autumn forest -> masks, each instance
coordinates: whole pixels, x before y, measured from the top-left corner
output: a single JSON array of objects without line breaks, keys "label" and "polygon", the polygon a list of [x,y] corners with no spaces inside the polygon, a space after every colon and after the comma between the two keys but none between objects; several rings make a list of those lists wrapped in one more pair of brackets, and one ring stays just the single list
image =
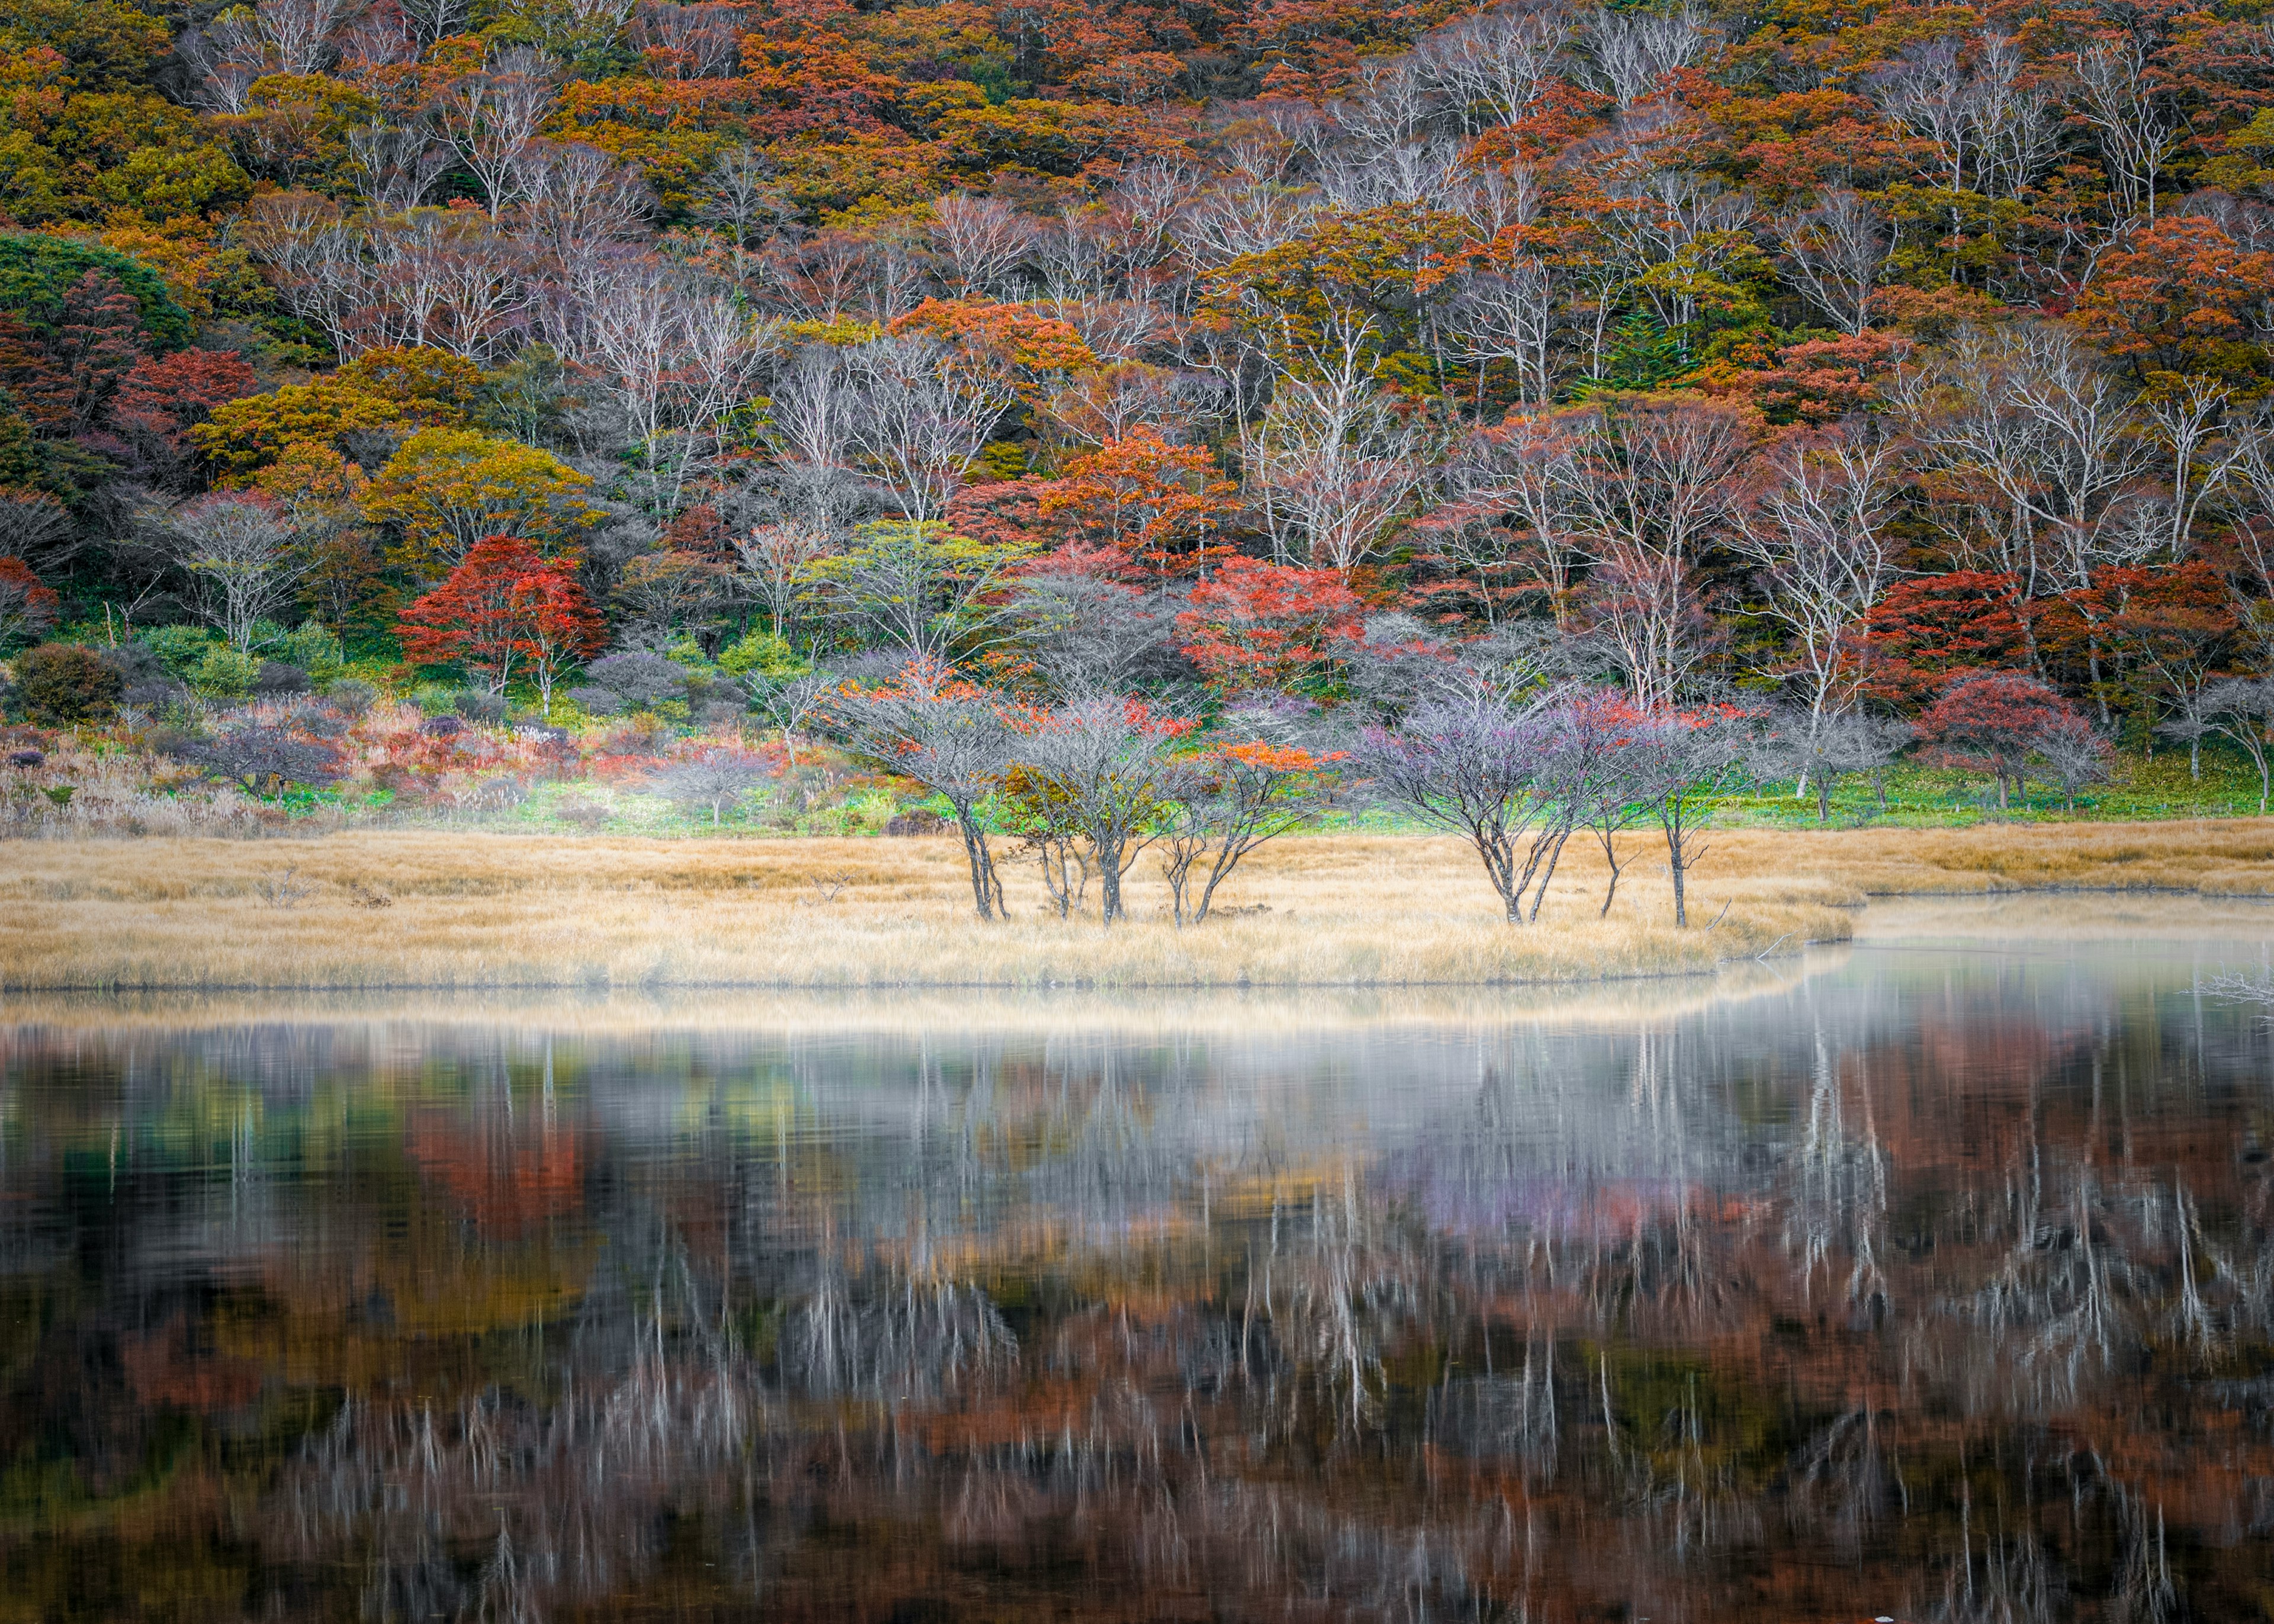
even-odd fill
[{"label": "autumn forest", "polygon": [[[1889,790],[1940,772],[1942,816],[2115,807],[2148,762],[2226,812],[2264,808],[2274,695],[2274,33],[2247,7],[1352,6],[1331,0],[1162,6],[282,0],[145,12],[115,0],[14,0],[0,25],[0,634],[10,667],[11,825],[207,832],[295,816],[510,808],[542,782],[637,783],[695,827],[766,814],[783,827],[858,832],[907,801],[847,800],[862,764],[911,775],[927,816],[962,824],[984,914],[990,829],[1105,844],[1206,801],[1216,852],[1239,806],[1297,820],[1363,780],[1399,815],[1479,838],[1452,805],[1499,778],[1543,808],[1759,790],[1813,821],[1883,815]],[[1111,757],[1120,812],[1073,786]],[[605,823],[621,806],[575,794],[547,810]]]}]

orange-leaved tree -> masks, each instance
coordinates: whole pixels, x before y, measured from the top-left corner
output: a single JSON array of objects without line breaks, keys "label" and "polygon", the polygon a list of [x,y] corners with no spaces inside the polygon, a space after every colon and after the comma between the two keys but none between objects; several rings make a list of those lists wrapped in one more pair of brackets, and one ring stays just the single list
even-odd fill
[{"label": "orange-leaved tree", "polygon": [[1043,483],[1036,491],[1038,515],[1065,541],[1111,546],[1123,554],[1130,573],[1144,572],[1163,580],[1203,569],[1220,551],[1210,544],[1222,516],[1237,507],[1235,486],[1220,477],[1206,450],[1171,444],[1152,425],[1143,425],[1096,449],[1068,459],[1062,478]]},{"label": "orange-leaved tree", "polygon": [[548,715],[553,687],[563,673],[598,650],[606,640],[601,620],[566,561],[546,560],[528,540],[500,534],[478,541],[440,585],[418,598],[402,615],[400,633],[406,654],[419,664],[457,663],[501,694],[517,670],[536,683]]},{"label": "orange-leaved tree", "polygon": [[0,651],[19,641],[34,642],[53,625],[57,616],[58,596],[46,586],[22,559],[0,556]]},{"label": "orange-leaved tree", "polygon": [[1177,617],[1185,650],[1218,689],[1235,691],[1266,687],[1287,689],[1318,687],[1333,680],[1346,649],[1363,636],[1362,604],[1337,570],[1277,565],[1235,555],[1193,589],[1189,607]]}]

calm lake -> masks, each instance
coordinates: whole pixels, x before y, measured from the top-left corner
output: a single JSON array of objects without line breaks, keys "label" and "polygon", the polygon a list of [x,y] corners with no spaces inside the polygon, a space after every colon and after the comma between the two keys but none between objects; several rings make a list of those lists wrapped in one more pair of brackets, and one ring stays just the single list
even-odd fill
[{"label": "calm lake", "polygon": [[2236,1620],[2274,1606],[2274,1034],[2213,982],[2268,965],[2274,913],[2127,925],[2087,898],[2051,907],[1952,906],[1846,948],[1697,979],[1555,994],[1111,998],[384,1000],[330,1005],[0,999],[0,1619],[1528,1620]]}]

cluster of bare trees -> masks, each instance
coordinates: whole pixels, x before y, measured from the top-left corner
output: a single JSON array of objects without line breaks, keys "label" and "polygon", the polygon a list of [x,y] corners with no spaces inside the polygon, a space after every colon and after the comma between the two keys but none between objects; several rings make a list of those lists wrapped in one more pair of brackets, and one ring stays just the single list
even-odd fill
[{"label": "cluster of bare trees", "polygon": [[1091,883],[1097,885],[1097,915],[1105,925],[1127,917],[1122,882],[1141,854],[1159,846],[1177,924],[1206,921],[1219,887],[1257,846],[1309,823],[1334,802],[1340,754],[1261,737],[1197,752],[1181,741],[1192,726],[1153,714],[1143,703],[1100,690],[1074,694],[1052,707],[1022,705],[953,678],[937,661],[912,661],[889,687],[847,687],[829,697],[829,722],[852,753],[911,779],[948,803],[965,845],[977,914],[991,919],[1005,913],[997,846],[1003,831],[1038,860],[1049,896],[1062,918],[1086,910]]}]

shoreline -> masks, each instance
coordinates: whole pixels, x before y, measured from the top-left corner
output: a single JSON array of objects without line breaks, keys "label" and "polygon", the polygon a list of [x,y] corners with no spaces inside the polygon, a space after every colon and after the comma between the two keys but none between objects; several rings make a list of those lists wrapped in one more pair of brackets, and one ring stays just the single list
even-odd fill
[{"label": "shoreline", "polygon": [[278,844],[194,838],[12,844],[0,889],[0,994],[620,994],[1278,993],[1513,989],[1690,979],[1850,939],[1873,898],[2181,898],[2252,907],[2274,899],[2274,822],[2011,826],[1965,831],[1713,831],[1690,884],[1692,925],[1675,928],[1662,844],[1645,833],[1621,841],[1622,873],[1609,918],[1596,918],[1608,876],[1600,852],[1572,842],[1538,922],[1508,925],[1466,846],[1445,837],[1312,835],[1266,846],[1232,879],[1224,915],[1179,930],[1164,919],[1166,891],[1148,858],[1128,876],[1133,919],[1113,927],[1049,915],[1029,865],[1006,862],[1012,917],[985,923],[972,916],[960,842],[952,837],[686,842],[601,837],[538,842],[516,834],[368,831]]}]

